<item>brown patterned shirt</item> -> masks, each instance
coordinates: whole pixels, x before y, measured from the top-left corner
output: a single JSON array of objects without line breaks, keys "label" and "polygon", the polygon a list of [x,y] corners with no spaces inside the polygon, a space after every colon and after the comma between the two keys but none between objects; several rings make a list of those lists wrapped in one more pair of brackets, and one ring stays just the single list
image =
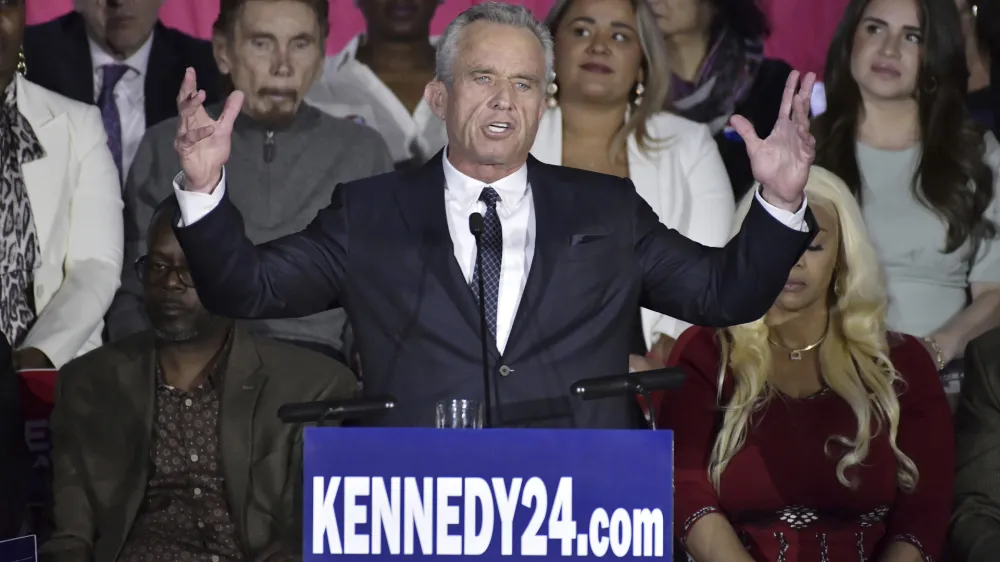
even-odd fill
[{"label": "brown patterned shirt", "polygon": [[161,369],[157,368],[156,410],[150,446],[150,477],[141,508],[119,557],[119,562],[225,562],[243,560],[243,554],[225,496],[218,431],[222,375],[222,369],[217,366],[199,388],[186,392],[166,385]]}]

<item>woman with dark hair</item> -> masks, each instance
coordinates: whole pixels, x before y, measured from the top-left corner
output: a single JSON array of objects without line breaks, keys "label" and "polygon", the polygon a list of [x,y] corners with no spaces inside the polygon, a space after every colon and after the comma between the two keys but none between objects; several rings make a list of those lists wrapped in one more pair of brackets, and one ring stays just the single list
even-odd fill
[{"label": "woman with dark hair", "polygon": [[739,114],[747,118],[760,135],[768,134],[775,124],[785,83],[792,69],[785,61],[764,58],[762,44],[770,33],[766,17],[754,0],[651,0],[650,4],[656,14],[658,26],[665,39],[672,76],[669,96],[665,108],[693,121],[706,124],[714,137],[727,170],[736,198],[742,197],[754,183],[745,146],[739,136],[728,124],[732,115]]},{"label": "woman with dark hair", "polygon": [[940,369],[962,353],[968,341],[1000,323],[1000,243],[996,242],[998,210],[995,200],[1000,168],[1000,147],[992,133],[985,136],[969,114],[965,101],[968,77],[960,19],[954,0],[851,0],[831,45],[826,68],[827,111],[816,119],[813,126],[817,142],[817,163],[839,175],[861,202],[865,220],[887,274],[890,300],[889,329],[921,337]]},{"label": "woman with dark hair", "polygon": [[969,75],[967,103],[973,118],[991,130],[996,135],[1000,135],[1000,84],[993,83],[1000,80],[1000,0],[956,0],[961,17]]}]

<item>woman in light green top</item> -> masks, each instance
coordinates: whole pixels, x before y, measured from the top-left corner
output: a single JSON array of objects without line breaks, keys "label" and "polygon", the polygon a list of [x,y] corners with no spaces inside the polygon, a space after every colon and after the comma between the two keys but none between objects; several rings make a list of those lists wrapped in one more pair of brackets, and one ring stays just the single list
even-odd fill
[{"label": "woman in light green top", "polygon": [[813,123],[818,143],[817,164],[837,173],[860,199],[867,226],[885,267],[889,286],[889,328],[921,337],[940,368],[963,353],[967,341],[1000,323],[1000,243],[997,238],[998,208],[994,198],[1000,184],[1000,144],[971,120],[964,102],[968,78],[959,14],[953,0],[852,0],[831,45],[826,72],[828,110]]}]

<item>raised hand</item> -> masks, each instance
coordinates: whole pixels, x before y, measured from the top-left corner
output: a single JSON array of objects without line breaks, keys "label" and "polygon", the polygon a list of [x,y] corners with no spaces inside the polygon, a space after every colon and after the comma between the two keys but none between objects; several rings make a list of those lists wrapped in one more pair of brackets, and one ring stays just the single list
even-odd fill
[{"label": "raised hand", "polygon": [[777,120],[771,134],[763,140],[758,137],[752,124],[744,117],[735,114],[731,119],[731,124],[745,142],[754,178],[762,185],[764,198],[773,205],[795,212],[800,207],[810,168],[815,158],[816,141],[809,131],[809,116],[812,91],[817,77],[812,73],[806,74],[799,87],[799,71],[793,71],[787,79]]},{"label": "raised hand", "polygon": [[231,135],[234,121],[239,113],[243,100],[243,92],[235,91],[227,99],[218,120],[210,118],[203,106],[206,95],[204,91],[197,89],[196,74],[193,68],[187,68],[177,99],[179,118],[178,128],[174,143],[185,178],[184,190],[210,194],[221,180],[222,168],[229,158],[231,145]]}]

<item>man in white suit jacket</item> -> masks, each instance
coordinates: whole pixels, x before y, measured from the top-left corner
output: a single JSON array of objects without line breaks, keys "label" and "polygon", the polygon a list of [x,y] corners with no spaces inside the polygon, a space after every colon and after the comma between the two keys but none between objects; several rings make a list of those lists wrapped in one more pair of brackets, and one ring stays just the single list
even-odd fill
[{"label": "man in white suit jacket", "polygon": [[97,108],[59,95],[16,75],[17,108],[30,124],[45,153],[43,157],[24,164],[22,172],[37,233],[41,265],[34,271],[33,294],[36,319],[23,341],[16,344],[15,363],[19,369],[58,368],[76,356],[101,345],[103,318],[119,285],[123,254],[122,202],[118,173],[107,145],[106,135]]}]

